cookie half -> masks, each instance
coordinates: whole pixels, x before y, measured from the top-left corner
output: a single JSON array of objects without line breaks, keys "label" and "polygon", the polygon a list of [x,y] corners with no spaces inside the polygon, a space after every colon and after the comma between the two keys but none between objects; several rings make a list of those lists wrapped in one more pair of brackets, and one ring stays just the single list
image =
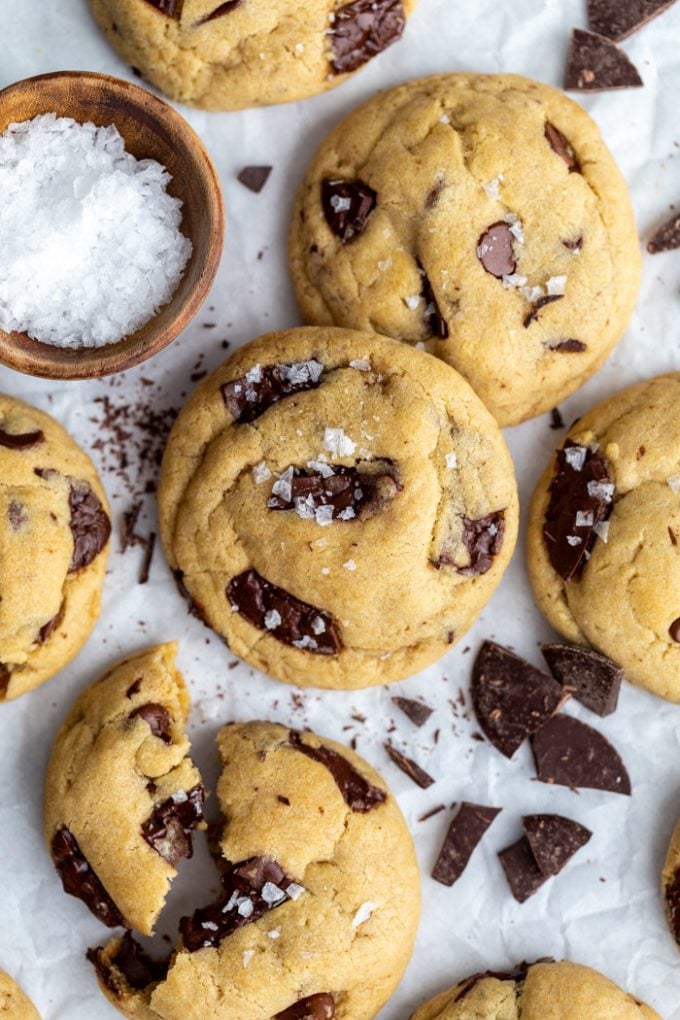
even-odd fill
[{"label": "cookie half", "polygon": [[529,569],[537,603],[555,629],[574,644],[589,645],[621,666],[627,679],[670,701],[680,701],[680,418],[677,411],[680,399],[680,372],[646,381],[623,391],[591,410],[572,427],[539,483],[531,504],[528,534]]},{"label": "cookie half", "polygon": [[419,343],[463,374],[502,426],[514,424],[554,407],[596,371],[627,328],[639,289],[641,262],[638,237],[626,185],[594,122],[583,109],[560,92],[516,75],[452,74],[416,80],[378,94],[337,126],[322,144],[299,190],[290,231],[291,271],[300,307],[306,322],[373,330],[410,343]]},{"label": "cookie half", "polygon": [[328,688],[359,688],[403,678],[436,660],[468,629],[497,586],[513,551],[517,528],[517,499],[512,463],[497,425],[464,380],[449,366],[419,351],[377,335],[330,328],[292,330],[263,337],[241,348],[200,386],[177,419],[164,456],[159,493],[161,533],[166,556],[194,610],[227,641],[231,649],[254,666],[285,682]]},{"label": "cookie half", "polygon": [[93,463],[68,434],[52,417],[11,396],[0,395],[0,701],[14,699],[48,680],[73,658],[87,639],[99,615],[101,590],[104,582],[111,525],[107,499]]},{"label": "cookie half", "polygon": [[33,1004],[8,974],[0,969],[0,1018],[7,1020],[40,1020],[40,1016]]}]

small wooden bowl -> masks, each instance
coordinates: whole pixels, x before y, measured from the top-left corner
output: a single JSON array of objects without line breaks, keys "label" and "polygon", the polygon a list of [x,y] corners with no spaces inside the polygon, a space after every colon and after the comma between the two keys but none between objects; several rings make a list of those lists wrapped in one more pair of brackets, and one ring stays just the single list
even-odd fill
[{"label": "small wooden bowl", "polygon": [[93,378],[123,371],[153,356],[177,337],[197,313],[208,294],[219,265],[224,239],[224,214],[220,184],[207,151],[189,124],[166,103],[136,85],[100,73],[61,72],[29,78],[0,91],[0,134],[13,122],[20,122],[48,112],[101,126],[115,124],[123,137],[127,150],[138,159],[153,158],[165,166],[173,177],[167,191],[183,201],[182,232],[193,242],[193,254],[172,300],[135,333],[118,342],[97,348],[64,349],[36,341],[24,333],[0,333],[0,362],[23,373],[55,379]]}]

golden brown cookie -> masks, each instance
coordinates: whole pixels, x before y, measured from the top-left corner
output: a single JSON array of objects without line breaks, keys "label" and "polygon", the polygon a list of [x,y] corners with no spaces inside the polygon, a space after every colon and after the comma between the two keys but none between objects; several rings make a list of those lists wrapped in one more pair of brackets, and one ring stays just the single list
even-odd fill
[{"label": "golden brown cookie", "polygon": [[671,931],[676,942],[680,948],[680,823],[678,823],[673,833],[668,849],[662,875],[662,893],[666,917]]},{"label": "golden brown cookie", "polygon": [[0,969],[0,1019],[5,1020],[41,1020],[38,1012],[28,998],[8,974]]}]

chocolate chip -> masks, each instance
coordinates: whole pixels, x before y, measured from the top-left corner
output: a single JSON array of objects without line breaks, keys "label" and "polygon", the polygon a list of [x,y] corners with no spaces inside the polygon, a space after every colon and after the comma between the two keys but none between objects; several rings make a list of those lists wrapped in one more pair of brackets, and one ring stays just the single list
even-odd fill
[{"label": "chocolate chip", "polygon": [[475,713],[482,729],[489,740],[506,757],[511,758],[524,741],[561,708],[568,696],[556,680],[506,649],[487,640],[482,646],[473,667],[471,693]]},{"label": "chocolate chip", "polygon": [[555,876],[563,869],[576,852],[590,840],[592,834],[587,828],[572,820],[559,815],[549,814],[538,814],[524,817],[522,823],[527,840],[539,871],[547,877]]},{"label": "chocolate chip", "polygon": [[74,545],[71,562],[69,566],[69,573],[74,573],[90,565],[107,545],[111,531],[111,522],[98,497],[87,482],[71,479],[69,496],[70,524]]},{"label": "chocolate chip", "polygon": [[59,626],[63,620],[65,611],[65,602],[62,603],[59,610],[56,615],[40,628],[38,635],[38,640],[41,644],[47,641],[49,638]]},{"label": "chocolate chip", "polygon": [[25,506],[18,501],[12,500],[8,506],[8,518],[12,531],[19,532],[28,519],[28,515]]},{"label": "chocolate chip", "polygon": [[301,1000],[285,1010],[277,1014],[274,1020],[334,1020],[336,1015],[335,1002],[332,994],[322,993]]},{"label": "chocolate chip", "polygon": [[626,54],[613,42],[604,36],[578,29],[573,28],[565,77],[565,89],[591,92],[640,87],[644,84],[635,66]]},{"label": "chocolate chip", "polygon": [[666,915],[669,925],[677,943],[680,945],[680,869],[677,869],[671,883],[664,887],[664,895]]},{"label": "chocolate chip", "polygon": [[647,251],[652,254],[669,252],[670,251],[680,249],[680,216],[676,214],[671,219],[658,229],[649,241],[647,245]]},{"label": "chocolate chip", "polygon": [[463,802],[458,813],[450,825],[431,876],[437,881],[447,886],[451,886],[458,880],[465,869],[474,851],[501,809]]},{"label": "chocolate chip", "polygon": [[403,697],[392,697],[392,702],[418,727],[422,727],[429,718],[433,712],[432,708],[420,701],[415,700]]},{"label": "chocolate chip", "polygon": [[560,412],[559,408],[553,408],[551,411],[551,419],[550,428],[554,430],[560,430],[565,427],[565,423]]},{"label": "chocolate chip", "polygon": [[515,843],[497,854],[504,871],[513,896],[519,903],[523,903],[538,891],[550,876],[543,874],[538,867],[527,838],[523,836]]},{"label": "chocolate chip", "polygon": [[590,788],[630,795],[631,785],[627,771],[618,753],[602,734],[576,719],[565,715],[556,715],[531,737],[539,781],[573,788]]},{"label": "chocolate chip", "polygon": [[291,802],[289,798],[283,795],[278,794],[280,795],[277,795],[277,801],[287,806],[290,806]]},{"label": "chocolate chip", "polygon": [[313,654],[328,655],[337,655],[343,647],[338,627],[331,615],[296,598],[290,593],[266,580],[256,571],[251,569],[233,578],[229,583],[226,593],[231,604],[249,623],[284,643]]},{"label": "chocolate chip", "polygon": [[582,249],[584,241],[583,237],[579,236],[578,238],[566,240],[562,241],[563,246],[569,251],[573,253],[579,253]]},{"label": "chocolate chip", "polygon": [[370,783],[355,769],[345,757],[324,745],[313,747],[303,742],[301,734],[295,731],[290,732],[290,743],[296,750],[327,768],[331,774],[345,801],[353,812],[366,813],[378,807],[387,800],[386,792]]},{"label": "chocolate chip", "polygon": [[128,718],[133,719],[140,717],[147,723],[150,728],[152,735],[160,739],[167,744],[171,744],[172,740],[170,732],[172,718],[167,708],[161,704],[149,703],[135,709]]},{"label": "chocolate chip", "polygon": [[141,688],[142,678],[140,677],[135,680],[126,691],[126,698],[131,699],[138,693]]},{"label": "chocolate chip", "polygon": [[538,299],[534,304],[530,313],[525,318],[523,324],[525,328],[529,328],[532,323],[537,320],[543,308],[550,304],[563,299],[565,295],[561,294],[554,295],[547,295]]},{"label": "chocolate chip", "polygon": [[[242,4],[245,0],[228,0],[218,6],[215,10],[199,19],[194,25],[199,26],[220,18],[232,12]],[[261,190],[259,188],[251,190]]]},{"label": "chocolate chip", "polygon": [[254,193],[258,193],[262,190],[268,179],[273,169],[271,166],[247,166],[240,171],[237,178],[243,185]]},{"label": "chocolate chip", "polygon": [[591,650],[575,646],[560,644],[542,644],[541,650],[552,675],[566,688],[570,690],[574,697],[589,709],[601,717],[607,716],[616,710],[623,673],[622,669],[610,659]]},{"label": "chocolate chip", "polygon": [[440,178],[431,189],[426,198],[425,205],[426,209],[431,209],[436,208],[439,203],[440,198],[445,186],[444,180]]},{"label": "chocolate chip", "polygon": [[477,256],[486,271],[498,279],[514,274],[517,266],[513,247],[514,237],[507,223],[500,221],[491,225],[479,238],[477,249]]},{"label": "chocolate chip", "polygon": [[400,38],[405,26],[405,15],[402,0],[356,0],[336,10],[329,33],[333,51],[332,68],[335,73],[348,73],[354,71]]},{"label": "chocolate chip", "polygon": [[321,184],[321,201],[326,221],[331,231],[345,244],[362,234],[377,203],[377,193],[363,181],[357,179],[352,180],[324,179]]},{"label": "chocolate chip", "polygon": [[403,772],[417,785],[423,789],[427,789],[434,784],[435,780],[413,760],[404,755],[391,745],[385,742],[384,747],[388,755],[397,767]]},{"label": "chocolate chip", "polygon": [[566,581],[579,581],[597,537],[595,527],[608,519],[613,508],[614,488],[607,463],[601,455],[568,439],[561,450],[557,451],[556,471],[550,486],[549,499],[543,531],[548,556],[555,571]]},{"label": "chocolate chip", "polygon": [[324,474],[295,467],[290,482],[290,495],[278,493],[271,496],[267,504],[270,509],[279,511],[296,510],[300,517],[314,519],[316,511],[322,507],[332,507],[331,521],[366,520],[382,509],[404,487],[398,482],[396,471],[392,465],[386,462],[382,474],[379,469],[381,465],[376,461],[374,472],[361,471],[353,467],[338,466],[326,469],[329,473]]},{"label": "chocolate chip", "polygon": [[130,932],[126,931],[114,955],[107,962],[102,948],[88,949],[86,956],[95,968],[102,982],[118,999],[124,994],[126,987],[141,990],[164,979],[167,975],[170,960],[160,961],[152,959],[133,938]]},{"label": "chocolate chip", "polygon": [[618,42],[644,26],[648,22],[670,7],[674,0],[588,0],[588,19],[591,30]]},{"label": "chocolate chip", "polygon": [[566,164],[569,172],[580,172],[580,165],[571,144],[562,132],[558,129],[550,122],[546,122],[544,134],[552,149]]},{"label": "chocolate chip", "polygon": [[178,20],[181,18],[184,0],[147,0],[145,1],[160,12],[171,18]]},{"label": "chocolate chip", "polygon": [[491,569],[495,558],[501,550],[503,544],[505,528],[505,510],[500,510],[489,514],[482,518],[475,520],[462,516],[463,526],[463,542],[470,556],[470,563],[465,567],[456,567],[458,573],[471,576],[483,575]]},{"label": "chocolate chip", "polygon": [[54,835],[51,845],[52,858],[61,877],[65,892],[82,900],[96,917],[109,927],[124,926],[124,921],[122,915],[82,853],[76,839],[66,826],[62,826]]},{"label": "chocolate chip", "polygon": [[324,367],[317,361],[313,359],[307,362],[288,364],[278,364],[262,367],[257,365],[244,376],[223,384],[221,390],[223,401],[233,420],[233,424],[242,424],[254,421],[270,407],[284,398],[296,393],[318,388]]},{"label": "chocolate chip", "polygon": [[8,433],[0,427],[0,446],[13,450],[24,450],[36,446],[44,441],[44,434],[41,430],[20,434]]},{"label": "chocolate chip", "polygon": [[430,280],[422,264],[418,261],[418,269],[422,279],[422,297],[424,302],[427,324],[430,335],[436,339],[443,340],[449,338],[449,328],[446,320],[442,314]]},{"label": "chocolate chip", "polygon": [[176,867],[180,860],[191,858],[193,853],[192,840],[192,832],[202,820],[205,792],[202,786],[198,785],[188,791],[176,794],[154,807],[153,813],[142,825],[142,836],[171,866]]},{"label": "chocolate chip", "polygon": [[669,634],[673,641],[680,643],[680,617],[673,621],[673,622],[669,628]]},{"label": "chocolate chip", "polygon": [[[494,979],[500,981],[512,981],[520,985],[525,981],[529,968],[536,964],[530,964],[523,962],[516,967],[514,971],[508,972],[497,972],[491,971],[479,972],[471,976],[464,982],[464,986],[453,1001],[455,1003],[460,1001],[466,997],[481,980],[488,979]],[[534,962],[536,963],[553,962],[551,958],[543,958]]]},{"label": "chocolate chip", "polygon": [[549,349],[553,351],[568,353],[584,353],[587,349],[587,345],[582,341],[575,339],[568,339],[549,346]]}]

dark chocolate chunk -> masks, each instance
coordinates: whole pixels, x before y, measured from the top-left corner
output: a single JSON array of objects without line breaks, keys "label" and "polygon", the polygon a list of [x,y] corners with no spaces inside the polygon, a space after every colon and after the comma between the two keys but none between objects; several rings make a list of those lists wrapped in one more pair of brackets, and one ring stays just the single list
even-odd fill
[{"label": "dark chocolate chunk", "polygon": [[24,450],[35,446],[44,441],[44,434],[40,429],[29,433],[17,434],[8,433],[4,429],[0,428],[0,446],[13,450]]},{"label": "dark chocolate chunk", "polygon": [[551,877],[542,873],[538,867],[527,838],[523,836],[515,843],[503,850],[498,855],[513,896],[519,903],[523,903],[533,895]]},{"label": "dark chocolate chunk", "polygon": [[140,688],[141,690],[142,679],[143,678],[139,677],[129,687],[126,692],[126,697],[130,699],[139,692]]},{"label": "dark chocolate chunk", "polygon": [[568,353],[584,353],[587,349],[587,345],[583,342],[576,339],[566,339],[548,347],[553,351]]},{"label": "dark chocolate chunk", "polygon": [[325,746],[313,747],[303,742],[301,733],[290,731],[290,743],[296,750],[327,768],[331,774],[345,801],[353,812],[366,813],[378,807],[387,800],[386,792],[372,784],[360,774],[346,758],[337,752]]},{"label": "dark chocolate chunk", "polygon": [[314,654],[335,655],[343,648],[338,626],[331,615],[296,598],[290,593],[266,580],[257,571],[250,569],[230,580],[226,593],[231,605],[254,626],[270,634],[279,641]]},{"label": "dark chocolate chunk", "polygon": [[470,554],[470,563],[465,567],[458,567],[457,570],[460,574],[476,576],[485,574],[492,566],[495,558],[501,550],[503,544],[505,528],[505,510],[500,510],[489,514],[477,520],[471,520],[463,515],[463,542]]},{"label": "dark chocolate chunk", "polygon": [[567,166],[569,172],[580,172],[580,165],[571,144],[562,132],[551,123],[546,121],[544,134],[547,140],[553,150],[564,162]]},{"label": "dark chocolate chunk", "polygon": [[559,815],[549,814],[538,814],[524,817],[522,821],[525,834],[540,872],[547,877],[555,876],[562,870],[577,851],[583,847],[590,839],[592,834],[587,828],[572,820]]},{"label": "dark chocolate chunk", "polygon": [[192,832],[203,819],[203,809],[205,798],[205,792],[202,786],[198,785],[188,791],[176,794],[154,807],[153,813],[142,825],[142,836],[167,862],[176,867],[180,860],[191,858],[193,853],[192,840]]},{"label": "dark chocolate chunk", "polygon": [[429,718],[433,712],[432,708],[420,701],[415,700],[403,697],[392,697],[392,702],[418,727],[422,727]]},{"label": "dark chocolate chunk", "polygon": [[673,622],[669,628],[669,634],[673,641],[680,643],[680,617],[673,621]]},{"label": "dark chocolate chunk", "polygon": [[440,178],[431,189],[427,196],[425,203],[425,207],[428,209],[436,208],[438,204],[445,186],[445,181]]},{"label": "dark chocolate chunk", "polygon": [[514,237],[508,224],[500,221],[491,225],[481,236],[478,241],[477,256],[486,271],[498,279],[514,274],[517,266],[513,247]]},{"label": "dark chocolate chunk", "polygon": [[43,643],[48,640],[61,623],[63,619],[65,611],[65,602],[62,602],[59,610],[56,615],[40,628],[38,638],[39,642]]},{"label": "dark chocolate chunk", "polygon": [[675,0],[588,0],[588,20],[590,28],[601,35],[619,42],[639,29],[652,19],[668,9]]},{"label": "dark chocolate chunk", "polygon": [[335,11],[329,35],[333,52],[331,67],[335,73],[348,73],[354,71],[400,38],[405,26],[405,15],[402,0],[355,0]]},{"label": "dark chocolate chunk", "polygon": [[442,314],[430,280],[422,264],[418,261],[418,269],[422,279],[422,296],[425,307],[425,314],[429,331],[432,337],[442,340],[449,338],[449,328],[446,320]]},{"label": "dark chocolate chunk", "polygon": [[550,428],[554,430],[560,430],[565,427],[565,423],[560,412],[559,408],[553,408],[551,411],[551,419]]},{"label": "dark chocolate chunk", "polygon": [[336,1015],[335,1002],[332,994],[322,993],[301,1000],[292,1006],[277,1014],[274,1020],[334,1020]]},{"label": "dark chocolate chunk", "polygon": [[324,179],[321,184],[321,200],[326,221],[330,229],[343,243],[347,243],[362,234],[370,216],[377,203],[377,193],[363,181],[357,179],[353,180]]},{"label": "dark chocolate chunk", "polygon": [[607,463],[602,456],[588,448],[567,440],[557,455],[556,471],[549,490],[550,496],[543,531],[548,556],[555,571],[566,581],[579,581],[597,537],[595,527],[608,519],[613,508],[614,488]]},{"label": "dark chocolate chunk", "polygon": [[184,3],[184,0],[147,0],[145,1],[160,12],[173,19],[179,20],[181,16]]},{"label": "dark chocolate chunk", "polygon": [[486,736],[502,754],[510,759],[524,741],[561,708],[568,696],[560,684],[550,676],[508,650],[487,640],[482,646],[473,667],[471,692],[474,709],[480,725]]},{"label": "dark chocolate chunk", "polygon": [[317,361],[313,359],[307,362],[288,364],[278,364],[262,367],[257,365],[244,376],[228,382],[222,385],[221,392],[226,407],[233,419],[233,424],[242,424],[254,421],[270,407],[282,399],[296,393],[317,388],[323,372],[323,366]]},{"label": "dark chocolate chunk", "polygon": [[417,785],[423,789],[427,789],[436,781],[413,760],[400,752],[388,743],[384,743],[384,747],[388,755],[397,767],[403,772]]},{"label": "dark chocolate chunk", "polygon": [[262,190],[268,179],[273,169],[271,166],[247,166],[240,171],[237,178],[243,185],[254,193],[258,193]]},{"label": "dark chocolate chunk", "polygon": [[432,873],[433,878],[444,885],[451,886],[457,881],[465,869],[474,851],[501,809],[463,802],[458,813],[450,825]]},{"label": "dark chocolate chunk", "polygon": [[151,532],[145,541],[145,551],[140,570],[139,579],[139,584],[143,585],[147,583],[149,579],[151,566],[156,540],[156,533]]},{"label": "dark chocolate chunk", "polygon": [[133,719],[140,716],[149,726],[153,736],[157,737],[167,744],[172,742],[170,731],[172,720],[170,713],[166,707],[160,704],[152,703],[148,703],[137,708],[130,714],[129,718]]},{"label": "dark chocolate chunk", "polygon": [[623,673],[622,669],[610,659],[594,651],[576,646],[560,644],[542,644],[541,650],[552,675],[566,688],[570,690],[574,697],[589,709],[601,717],[607,716],[616,710]]},{"label": "dark chocolate chunk", "polygon": [[28,519],[28,515],[25,506],[18,501],[12,500],[8,506],[8,520],[13,531],[18,532]]},{"label": "dark chocolate chunk", "polygon": [[223,896],[216,904],[195,911],[192,917],[183,917],[180,922],[180,930],[185,948],[191,953],[204,948],[219,946],[224,939],[242,927],[258,920],[268,912],[301,895],[304,890],[291,879],[277,862],[268,857],[255,857],[234,865],[229,865],[222,878]]},{"label": "dark chocolate chunk", "polygon": [[129,931],[126,931],[115,954],[109,961],[105,961],[103,948],[91,949],[87,951],[87,958],[94,966],[101,980],[117,998],[125,992],[125,986],[139,991],[164,979],[167,975],[169,960],[157,961],[150,957],[135,940]]},{"label": "dark chocolate chunk", "polygon": [[[245,0],[228,0],[218,6],[215,10],[199,19],[195,24],[199,26],[218,19],[232,12],[242,4]],[[261,190],[259,188],[251,190]],[[247,187],[251,186],[246,184]],[[244,180],[242,183],[246,183]]]},{"label": "dark chocolate chunk", "polygon": [[624,764],[618,753],[602,734],[571,716],[557,714],[532,736],[532,746],[539,780],[546,783],[561,785],[574,789],[589,788],[629,795],[631,791],[630,779]]},{"label": "dark chocolate chunk", "polygon": [[90,565],[107,545],[111,531],[111,522],[98,497],[87,482],[79,480],[71,480],[69,497],[70,517],[70,524],[74,545],[71,562],[69,566],[69,573],[74,573]]},{"label": "dark chocolate chunk", "polygon": [[[516,967],[514,971],[508,972],[497,972],[491,971],[479,972],[466,979],[461,990],[453,1001],[455,1003],[464,999],[473,989],[479,982],[485,979],[494,979],[500,981],[512,981],[521,985],[525,980],[530,966],[535,965],[524,962]],[[552,959],[545,958],[534,962],[536,963],[549,962],[553,962]]]},{"label": "dark chocolate chunk", "polygon": [[532,323],[538,320],[541,310],[548,305],[564,298],[565,294],[556,294],[554,295],[547,295],[540,298],[535,302],[530,313],[525,318],[523,322],[524,328],[529,328]]},{"label": "dark chocolate chunk", "polygon": [[124,920],[119,910],[82,853],[76,839],[66,826],[62,826],[54,835],[51,845],[51,852],[54,863],[61,877],[65,892],[82,900],[96,917],[109,927],[124,926]]},{"label": "dark chocolate chunk", "polygon": [[658,229],[649,241],[647,245],[647,251],[652,254],[667,252],[680,249],[680,216],[676,214],[671,219]]},{"label": "dark chocolate chunk", "polygon": [[330,473],[320,473],[295,467],[290,482],[290,495],[286,492],[272,495],[267,504],[270,509],[281,511],[295,509],[300,516],[314,519],[316,510],[322,507],[332,507],[332,521],[366,520],[384,507],[403,488],[397,479],[396,472],[392,465],[386,462],[384,472],[373,472],[361,471],[354,467],[337,466],[327,469]]},{"label": "dark chocolate chunk", "polygon": [[677,943],[680,945],[680,869],[677,869],[671,883],[664,886],[664,897],[666,914],[669,925]]},{"label": "dark chocolate chunk", "polygon": [[591,92],[640,87],[644,84],[635,66],[624,51],[608,38],[598,34],[573,28],[565,77],[565,89]]}]

